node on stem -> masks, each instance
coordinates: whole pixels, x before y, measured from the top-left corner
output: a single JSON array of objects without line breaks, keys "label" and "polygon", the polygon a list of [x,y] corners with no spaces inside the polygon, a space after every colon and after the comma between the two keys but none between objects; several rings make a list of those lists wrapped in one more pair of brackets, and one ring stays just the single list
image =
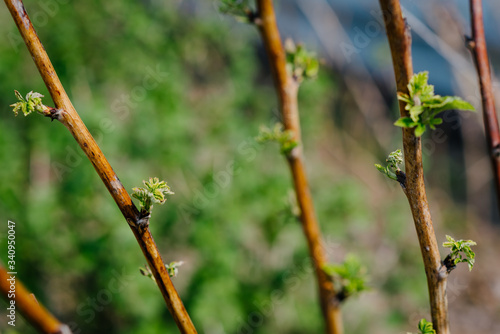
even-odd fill
[{"label": "node on stem", "polygon": [[309,51],[301,44],[296,44],[290,39],[286,39],[284,45],[286,53],[286,67],[289,74],[300,84],[304,79],[312,79],[316,78],[319,70],[319,63],[315,53]]},{"label": "node on stem", "polygon": [[272,130],[264,126],[260,127],[259,135],[256,138],[257,142],[262,143],[273,141],[279,143],[281,153],[287,155],[291,153],[291,152],[298,144],[293,138],[292,132],[288,130],[286,131],[283,130],[284,126],[280,123],[276,123]]},{"label": "node on stem", "polygon": [[398,181],[400,181],[401,174],[405,174],[401,170],[399,166],[403,164],[403,158],[402,153],[400,148],[395,151],[391,152],[386,160],[389,164],[385,167],[379,164],[375,164],[375,166],[381,173],[385,175],[389,178]]},{"label": "node on stem", "polygon": [[369,289],[366,282],[367,281],[366,274],[366,268],[362,266],[359,260],[356,256],[349,254],[341,265],[330,264],[325,264],[322,269],[332,280],[336,286],[335,289],[337,292],[337,299],[341,302],[350,297],[358,294]]},{"label": "node on stem", "polygon": [[[176,277],[178,273],[179,269],[177,269],[185,263],[182,261],[173,261],[168,264],[165,263],[165,266],[170,277]],[[154,282],[155,280],[154,276],[149,266],[146,263],[145,267],[140,267],[139,270],[142,275],[151,278]]]},{"label": "node on stem", "polygon": [[248,0],[220,0],[219,6],[219,10],[221,13],[230,15],[234,16],[236,20],[246,23],[252,23],[255,15],[252,9],[250,8]]}]

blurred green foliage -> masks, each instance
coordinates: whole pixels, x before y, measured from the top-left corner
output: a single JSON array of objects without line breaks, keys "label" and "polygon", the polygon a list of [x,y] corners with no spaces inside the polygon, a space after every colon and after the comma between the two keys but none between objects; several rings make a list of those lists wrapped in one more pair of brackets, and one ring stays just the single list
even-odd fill
[{"label": "blurred green foliage", "polygon": [[[172,278],[200,333],[317,333],[323,328],[315,285],[301,226],[289,213],[291,181],[285,161],[273,148],[265,148],[254,142],[260,124],[275,124],[277,105],[270,73],[256,31],[218,15],[216,6],[198,5],[191,2],[130,1],[82,1],[67,3],[51,0],[24,2],[39,35],[75,107],[128,190],[151,174],[167,180],[175,193],[164,207],[157,207],[149,225],[166,262],[184,261],[178,277]],[[16,222],[17,275],[54,314],[73,327],[75,333],[176,333],[176,327],[155,284],[141,276],[139,269],[146,262],[127,224],[92,167],[64,126],[40,117],[15,118],[11,110],[13,90],[41,92],[50,106],[48,93],[6,10],[0,11],[0,116],[0,216],[3,250],[7,218]],[[369,270],[374,290],[346,303],[344,315],[349,333],[385,332],[410,327],[407,314],[427,305],[425,278],[407,204],[396,185],[377,182],[375,186],[343,166],[353,166],[353,153],[345,154],[339,143],[341,132],[331,130],[337,84],[334,75],[324,68],[316,81],[303,83],[300,94],[304,142],[313,193],[331,262],[341,263],[347,250],[355,250]],[[376,160],[365,151],[365,173],[372,179],[379,180],[370,162]],[[19,333],[35,333],[19,317]],[[0,257],[5,262],[6,251]]]},{"label": "blurred green foliage", "polygon": [[345,261],[341,264],[326,264],[323,269],[333,280],[334,284],[336,284],[335,288],[338,298],[342,301],[349,297],[357,295],[360,293],[369,289],[369,287],[367,283],[366,270],[362,265],[357,257],[352,254],[347,254]]}]

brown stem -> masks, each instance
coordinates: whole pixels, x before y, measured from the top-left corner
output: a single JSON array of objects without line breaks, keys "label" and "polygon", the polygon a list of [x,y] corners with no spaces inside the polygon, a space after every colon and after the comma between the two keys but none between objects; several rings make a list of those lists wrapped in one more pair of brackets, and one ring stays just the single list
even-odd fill
[{"label": "brown stem", "polygon": [[[8,273],[4,267],[0,265],[0,289],[2,294],[8,301],[8,307],[14,305],[16,313],[17,309],[31,324],[34,327],[41,332],[49,334],[70,334],[72,333],[69,327],[58,320],[42,305],[35,299],[19,280],[16,276]],[[10,313],[10,311],[7,311],[7,320]],[[16,303],[12,304],[11,305],[12,301]]]},{"label": "brown stem", "polygon": [[482,0],[470,0],[471,21],[472,35],[468,45],[474,59],[478,75],[482,99],[483,113],[483,118],[487,142],[495,180],[497,195],[497,204],[500,210],[500,134],[495,105],[494,95],[491,81],[490,66],[485,39],[482,8]]},{"label": "brown stem", "polygon": [[[421,137],[415,137],[413,129],[403,127],[403,142],[406,172],[405,192],[411,209],[424,263],[430,299],[431,312],[434,328],[438,334],[449,334],[449,327],[447,315],[446,280],[447,275],[441,264],[441,259],[427,200],[425,188],[422,161]],[[398,92],[408,94],[408,83],[413,74],[411,51],[411,34],[402,15],[399,0],[379,0],[383,12],[386,29],[391,51]],[[408,116],[404,101],[399,102],[401,117]]]},{"label": "brown stem", "polygon": [[196,330],[176,290],[171,281],[159,251],[148,227],[142,227],[137,225],[140,215],[136,207],[107,160],[76,111],[66,93],[55,71],[47,54],[34,29],[22,2],[18,0],[4,0],[24,40],[56,106],[57,110],[56,119],[66,126],[87,156],[118,206],[133,232],[145,256],[168,308],[174,319],[181,333],[196,333]]},{"label": "brown stem", "polygon": [[301,138],[297,98],[299,84],[286,71],[286,57],[278,29],[272,0],[257,0],[258,16],[255,22],[259,28],[267,53],[272,70],[285,130],[289,130],[293,135],[293,140],[300,144],[287,156],[287,158],[291,171],[298,203],[301,211],[300,218],[307,241],[317,278],[322,311],[326,322],[326,332],[332,334],[339,334],[343,332],[339,301],[336,297],[333,283],[323,270],[323,266],[327,263],[327,256],[321,242],[321,236],[308,184],[300,142]]}]

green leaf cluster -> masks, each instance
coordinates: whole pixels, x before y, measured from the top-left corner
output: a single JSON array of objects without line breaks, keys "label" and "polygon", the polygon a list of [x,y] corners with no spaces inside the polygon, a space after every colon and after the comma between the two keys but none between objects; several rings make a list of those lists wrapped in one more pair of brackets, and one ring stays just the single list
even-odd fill
[{"label": "green leaf cluster", "polygon": [[394,123],[396,126],[408,128],[415,128],[415,136],[420,137],[426,130],[427,126],[434,130],[436,125],[442,124],[442,119],[436,117],[440,112],[453,109],[475,111],[474,107],[469,103],[456,96],[446,96],[434,95],[434,86],[428,84],[428,72],[424,71],[414,75],[410,80],[408,87],[409,94],[398,93],[398,99],[407,103],[405,109],[409,111],[409,117],[401,117]]},{"label": "green leaf cluster", "polygon": [[339,291],[339,295],[342,301],[343,300],[349,297],[360,293],[369,289],[366,276],[366,268],[362,266],[359,260],[356,256],[349,254],[341,265],[329,264],[323,265],[323,271],[332,278],[335,285],[336,291]]},{"label": "green leaf cluster", "polygon": [[375,164],[375,166],[380,172],[384,174],[388,177],[394,180],[398,180],[397,177],[397,173],[401,171],[400,167],[399,167],[403,162],[403,158],[402,153],[400,149],[397,149],[397,150],[389,154],[388,158],[386,160],[389,164],[385,167],[379,164]]},{"label": "green leaf cluster", "polygon": [[475,254],[473,250],[472,252],[471,246],[477,245],[477,243],[471,240],[456,240],[450,236],[446,235],[448,241],[443,243],[443,247],[450,248],[450,253],[448,256],[455,265],[461,262],[465,262],[468,263],[469,271],[471,271],[475,262]]},{"label": "green leaf cluster", "polygon": [[26,99],[15,89],[15,94],[19,102],[9,105],[14,108],[13,111],[17,117],[19,111],[21,110],[25,116],[29,115],[34,111],[41,113],[47,108],[43,105],[41,98],[44,97],[42,94],[35,92],[31,91],[26,95]]},{"label": "green leaf cluster", "polygon": [[176,277],[178,273],[179,269],[177,269],[185,263],[182,261],[173,261],[169,263],[171,264],[165,264],[166,266],[167,272],[168,272],[170,277]]},{"label": "green leaf cluster", "polygon": [[290,130],[285,131],[283,130],[284,126],[280,123],[276,123],[272,130],[264,126],[260,127],[259,135],[256,138],[257,142],[262,143],[273,141],[279,143],[280,147],[280,153],[287,155],[299,144],[293,139],[293,134]]},{"label": "green leaf cluster", "polygon": [[[178,267],[180,267],[185,262],[181,261],[173,261],[168,264],[165,263],[165,266],[170,277],[176,277],[178,273]],[[141,267],[139,268],[140,272],[142,275],[150,278],[154,281],[155,281],[155,279],[150,267],[146,264],[145,267]]]},{"label": "green leaf cluster", "polygon": [[149,181],[143,181],[145,187],[141,188],[137,187],[132,189],[133,191],[132,196],[140,201],[141,207],[141,211],[144,211],[150,213],[152,209],[154,203],[163,204],[167,200],[166,195],[170,195],[174,194],[170,189],[170,188],[165,181],[161,181],[156,177],[154,178],[149,178]]},{"label": "green leaf cluster", "polygon": [[305,79],[312,79],[316,78],[319,70],[319,62],[317,58],[315,53],[309,51],[301,44],[296,44],[290,39],[286,39],[285,44],[287,67],[288,72],[300,83]]},{"label": "green leaf cluster", "polygon": [[250,8],[248,0],[220,0],[219,11],[224,14],[228,14],[234,16],[237,20],[243,22],[248,23],[250,22],[250,18],[252,11]]},{"label": "green leaf cluster", "polygon": [[[418,328],[420,332],[419,334],[436,334],[436,332],[433,328],[433,323],[428,321],[424,318],[420,320],[418,324]],[[410,334],[412,333],[407,333]]]}]

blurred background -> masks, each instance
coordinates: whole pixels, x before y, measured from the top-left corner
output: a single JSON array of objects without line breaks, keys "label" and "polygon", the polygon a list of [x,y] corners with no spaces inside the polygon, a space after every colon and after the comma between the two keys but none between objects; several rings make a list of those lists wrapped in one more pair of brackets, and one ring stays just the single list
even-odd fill
[{"label": "blurred background", "polygon": [[[109,0],[103,1],[25,0],[25,6],[69,96],[128,191],[152,175],[166,180],[175,193],[163,207],[155,206],[150,227],[166,261],[185,261],[173,281],[200,333],[322,333],[322,325],[315,284],[301,227],[292,214],[294,197],[288,168],[276,145],[259,145],[254,140],[260,125],[272,126],[279,118],[273,84],[264,50],[255,28],[218,13],[218,1]],[[392,125],[398,114],[392,62],[377,1],[276,0],[282,39],[290,37],[317,52],[322,64],[318,79],[302,84],[299,98],[306,159],[313,195],[330,261],[340,263],[349,252],[358,256],[367,269],[372,290],[347,301],[343,307],[346,333],[413,333],[420,318],[430,319],[425,275],[408,203],[398,184],[387,179],[373,167],[401,145],[401,131]],[[155,284],[138,271],[146,262],[119,210],[71,135],[61,124],[36,116],[15,118],[8,104],[15,103],[14,88],[24,95],[31,90],[49,95],[6,8],[0,10],[0,215],[0,259],[6,262],[7,219],[16,221],[17,277],[61,320],[71,325],[74,333],[177,333],[176,327]],[[413,56],[415,72],[427,69],[439,95],[459,95],[474,104],[478,113],[447,111],[438,130],[424,134],[423,145],[428,196],[439,244],[445,241],[445,235],[477,241],[477,261],[472,273],[462,264],[450,275],[448,291],[452,333],[500,333],[500,269],[496,267],[499,244],[499,218],[482,123],[480,99],[474,65],[464,43],[464,34],[469,34],[469,15],[466,1],[401,1],[413,34]],[[487,44],[493,70],[498,69],[500,14],[500,2],[484,1]],[[1,333],[35,333],[20,316],[14,329],[7,325],[5,316],[0,317]]]}]

